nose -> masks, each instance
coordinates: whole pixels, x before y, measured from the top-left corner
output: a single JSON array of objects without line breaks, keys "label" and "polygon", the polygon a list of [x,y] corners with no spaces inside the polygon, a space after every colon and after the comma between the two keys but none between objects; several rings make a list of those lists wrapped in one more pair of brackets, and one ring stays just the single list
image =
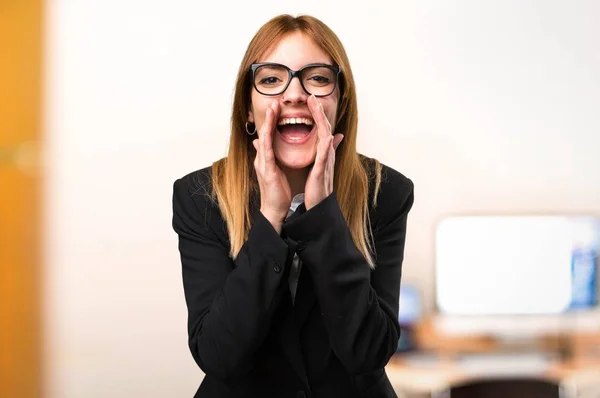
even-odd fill
[{"label": "nose", "polygon": [[299,79],[296,75],[290,82],[289,85],[283,94],[282,97],[283,102],[287,104],[297,104],[306,103],[308,96],[302,87]]}]

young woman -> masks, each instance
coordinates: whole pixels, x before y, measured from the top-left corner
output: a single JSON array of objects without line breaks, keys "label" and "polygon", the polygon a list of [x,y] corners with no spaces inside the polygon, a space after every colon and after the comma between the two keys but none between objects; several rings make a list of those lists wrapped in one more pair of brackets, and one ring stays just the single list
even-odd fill
[{"label": "young woman", "polygon": [[397,347],[399,336],[398,301],[408,213],[413,205],[413,182],[399,172],[357,153],[357,99],[350,65],[340,39],[324,24],[314,17],[281,15],[267,22],[251,40],[239,69],[233,106],[229,154],[208,167],[187,174],[174,183],[173,206],[173,226],[178,235],[188,319],[189,346],[192,356],[205,375],[195,397],[325,397],[396,397],[384,368]]}]

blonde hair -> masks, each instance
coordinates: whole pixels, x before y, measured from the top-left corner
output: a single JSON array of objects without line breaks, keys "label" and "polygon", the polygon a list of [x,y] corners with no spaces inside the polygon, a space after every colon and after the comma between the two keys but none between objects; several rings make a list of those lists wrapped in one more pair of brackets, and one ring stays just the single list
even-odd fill
[{"label": "blonde hair", "polygon": [[334,188],[340,208],[350,230],[354,243],[373,269],[375,266],[368,207],[369,189],[369,179],[374,178],[373,205],[376,205],[376,199],[381,179],[381,165],[375,160],[371,161],[357,153],[356,148],[358,115],[355,86],[347,55],[340,41],[333,31],[318,19],[310,16],[293,17],[289,15],[281,15],[272,19],[260,28],[251,41],[239,68],[235,90],[231,120],[231,131],[228,156],[215,162],[212,166],[212,196],[217,202],[227,225],[231,249],[230,256],[235,258],[246,240],[251,226],[250,207],[251,198],[255,198],[259,192],[253,162],[256,152],[245,129],[245,125],[250,108],[252,88],[249,71],[251,64],[256,62],[286,34],[299,31],[311,38],[317,45],[325,51],[342,70],[339,88],[341,92],[335,127],[336,131],[344,134],[344,140],[336,151],[336,160],[334,176]]}]

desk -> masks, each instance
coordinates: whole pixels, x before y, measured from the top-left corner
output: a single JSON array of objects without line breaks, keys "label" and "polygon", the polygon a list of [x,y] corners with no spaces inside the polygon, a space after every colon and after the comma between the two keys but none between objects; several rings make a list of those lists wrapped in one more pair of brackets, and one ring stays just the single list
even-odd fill
[{"label": "desk", "polygon": [[595,383],[600,389],[600,359],[594,360],[571,361],[549,360],[546,367],[538,372],[534,369],[528,372],[490,371],[490,369],[482,369],[478,372],[472,372],[464,367],[459,360],[441,357],[437,359],[426,360],[421,364],[416,364],[413,358],[408,359],[398,354],[391,360],[385,370],[394,388],[400,392],[424,394],[430,394],[444,391],[457,386],[484,379],[498,379],[520,377],[524,377],[550,381],[563,386],[572,390],[580,390]]},{"label": "desk", "polygon": [[[580,396],[576,393],[584,389],[595,388],[596,394],[592,397],[600,397],[600,355],[589,347],[599,347],[600,336],[571,334],[564,336],[541,336],[538,344],[524,352],[506,353],[488,336],[440,336],[429,324],[425,323],[415,330],[415,340],[427,349],[421,352],[398,354],[393,357],[386,368],[386,372],[393,386],[399,393],[416,394],[432,394],[448,391],[452,388],[481,380],[524,378],[550,381],[564,388],[567,397]],[[565,344],[570,348],[569,355],[561,354],[560,348]]]}]

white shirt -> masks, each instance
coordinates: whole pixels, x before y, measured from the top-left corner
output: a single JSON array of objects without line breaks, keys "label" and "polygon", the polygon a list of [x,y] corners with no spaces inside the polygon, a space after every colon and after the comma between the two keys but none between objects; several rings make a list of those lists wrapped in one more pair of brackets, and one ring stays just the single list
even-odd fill
[{"label": "white shirt", "polygon": [[[293,304],[296,298],[295,297],[301,266],[301,262],[296,252],[294,255],[291,271],[290,269],[289,280],[288,278],[292,299]],[[292,200],[286,219],[290,217],[296,210],[298,206],[304,202],[304,193],[300,193],[295,196]]]}]

